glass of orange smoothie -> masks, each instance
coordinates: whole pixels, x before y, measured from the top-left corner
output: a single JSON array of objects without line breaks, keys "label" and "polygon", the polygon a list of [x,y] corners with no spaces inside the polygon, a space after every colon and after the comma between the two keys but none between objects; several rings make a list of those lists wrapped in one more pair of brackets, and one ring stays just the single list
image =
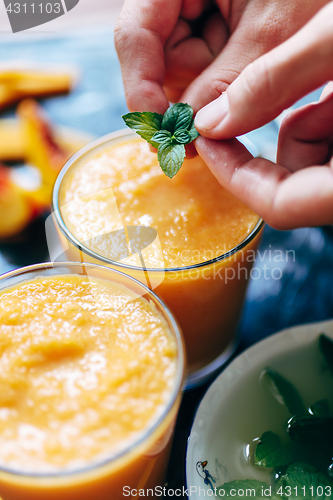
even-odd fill
[{"label": "glass of orange smoothie", "polygon": [[177,318],[184,336],[189,370],[188,387],[194,386],[210,377],[231,355],[237,344],[235,335],[248,280],[263,223],[255,213],[221,187],[199,156],[185,161],[181,169],[173,179],[166,178],[158,164],[156,154],[150,152],[148,145],[133,132],[126,130],[105,136],[82,149],[66,164],[56,182],[53,200],[54,218],[66,257],[72,260],[96,262],[121,270],[144,283],[162,298]]},{"label": "glass of orange smoothie", "polygon": [[184,376],[184,362],[182,341],[178,326],[167,308],[156,295],[136,280],[117,271],[92,264],[68,263],[49,263],[28,267],[0,276],[0,496],[2,500],[118,500],[150,489],[155,492],[162,487]]}]

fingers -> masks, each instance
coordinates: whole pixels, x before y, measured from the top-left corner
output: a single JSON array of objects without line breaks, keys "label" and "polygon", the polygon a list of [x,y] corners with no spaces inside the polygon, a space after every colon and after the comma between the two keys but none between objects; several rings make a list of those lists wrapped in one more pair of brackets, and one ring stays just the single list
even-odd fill
[{"label": "fingers", "polygon": [[247,205],[273,227],[280,229],[287,229],[328,224],[333,224],[333,169],[330,165],[309,167],[292,174],[288,169],[260,158],[253,158],[243,145],[235,139],[221,142],[199,137],[195,142],[198,153],[207,164],[220,183],[224,187]]},{"label": "fingers", "polygon": [[[197,111],[220,96],[240,74],[246,66],[284,41],[304,25],[322,6],[326,4],[328,0],[311,0],[306,2],[299,0],[293,0],[287,3],[281,2],[265,2],[254,0],[247,2],[240,9],[237,2],[230,2],[230,12],[224,13],[225,2],[217,0],[221,10],[228,22],[231,35],[227,44],[220,55],[189,87],[181,97],[182,101],[189,102],[193,107]],[[199,114],[198,125],[202,134],[208,136],[211,127],[199,122]],[[219,123],[222,117],[213,113],[213,105],[210,109],[215,128],[217,118]]]},{"label": "fingers", "polygon": [[208,18],[204,26],[202,36],[206,42],[213,57],[217,57],[225,45],[229,36],[228,28],[225,22],[223,16],[219,12],[215,12]]},{"label": "fingers", "polygon": [[182,18],[186,19],[191,20],[195,19],[200,16],[201,13],[204,9],[208,3],[208,1],[206,0],[195,0],[197,1],[189,0],[183,0],[182,3],[181,12],[180,14]]},{"label": "fingers", "polygon": [[[220,13],[216,12],[210,16],[210,0],[150,0],[126,0],[122,11],[115,28],[115,43],[122,69],[126,98],[128,106],[131,111],[139,111],[148,110],[163,113],[168,105],[168,101],[177,102],[183,91],[213,60],[223,47],[228,37],[228,30]],[[195,24],[202,28],[202,38],[193,35],[190,23],[195,19]],[[200,15],[203,15],[202,24]]]},{"label": "fingers", "polygon": [[185,87],[213,61],[214,57],[207,44],[204,40],[193,36],[190,25],[184,20],[179,20],[165,47],[165,56],[166,76],[164,84],[167,89],[176,90],[181,93]]},{"label": "fingers", "polygon": [[301,97],[333,78],[333,67],[331,63],[333,55],[333,2],[329,2],[312,20],[293,36],[246,67],[239,77],[231,84],[226,92],[216,100],[208,105],[197,114],[195,124],[199,132],[204,136],[215,139],[225,139],[241,135],[270,121]]},{"label": "fingers", "polygon": [[115,44],[121,65],[127,102],[130,111],[152,111],[164,113],[168,106],[168,100],[165,95],[162,87],[164,82],[165,69],[164,62],[164,45],[174,28],[178,19],[181,7],[181,0],[139,0],[126,0],[122,11],[115,28]]},{"label": "fingers", "polygon": [[308,166],[316,164],[322,164],[327,161],[330,149],[331,142],[330,138],[333,134],[333,90],[332,85],[328,85],[325,89],[319,102],[306,105],[290,113],[283,121],[281,127],[279,136],[277,162],[286,167],[291,171],[295,171]]},{"label": "fingers", "polygon": [[[165,58],[166,70],[164,88],[169,100],[173,102],[177,102],[185,88],[208,66],[212,63],[214,59],[220,52],[226,43],[228,36],[228,30],[222,16],[218,11],[213,13],[205,13],[205,20],[202,19],[201,32],[201,37],[193,35],[192,25],[183,19],[179,19],[174,29],[165,46]],[[198,19],[195,24],[199,24]]]}]

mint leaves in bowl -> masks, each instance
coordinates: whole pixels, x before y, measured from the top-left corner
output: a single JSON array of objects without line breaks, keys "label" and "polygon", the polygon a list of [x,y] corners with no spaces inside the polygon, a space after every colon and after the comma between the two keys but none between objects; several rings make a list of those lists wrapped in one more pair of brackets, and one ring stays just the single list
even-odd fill
[{"label": "mint leaves in bowl", "polygon": [[186,468],[187,488],[192,487],[191,498],[202,498],[204,489],[206,495],[214,498],[233,497],[237,499],[247,496],[275,500],[284,499],[325,500],[333,498],[333,438],[333,355],[333,321],[320,324],[308,325],[287,330],[263,340],[237,357],[216,380],[206,394],[197,412],[189,440]]}]

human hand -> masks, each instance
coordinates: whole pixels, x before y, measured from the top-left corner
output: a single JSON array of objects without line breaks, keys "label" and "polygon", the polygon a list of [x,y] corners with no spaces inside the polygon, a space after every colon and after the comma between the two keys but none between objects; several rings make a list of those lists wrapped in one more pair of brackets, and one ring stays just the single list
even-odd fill
[{"label": "human hand", "polygon": [[206,137],[214,139],[228,139],[246,133],[267,123],[278,116],[285,109],[289,107],[299,99],[327,82],[333,79],[332,57],[333,53],[333,2],[330,2],[315,15],[306,25],[290,38],[246,67],[239,77],[235,80],[221,96],[199,111],[195,120],[196,129]]},{"label": "human hand", "polygon": [[[277,165],[260,158],[254,159],[236,139],[225,141],[213,141],[200,137],[196,142],[197,149],[222,185],[254,210],[267,222],[275,228],[284,229],[310,225],[333,224],[333,172],[332,168],[333,120],[333,86],[332,81],[324,90],[319,102],[302,107],[289,114],[282,123],[278,143]],[[232,83],[224,95],[198,113],[195,122],[199,132],[213,139],[228,139],[262,125],[274,118],[284,109],[309,92],[333,78],[332,62],[333,46],[333,1],[325,7],[303,28],[291,38],[247,67],[236,81]],[[221,101],[227,97],[229,104],[229,114],[221,121]],[[212,128],[207,127],[207,117],[214,120],[219,119]]]},{"label": "human hand", "polygon": [[219,96],[241,72],[243,68],[257,58],[288,38],[307,22],[328,0],[291,0],[287,3],[279,0],[139,0],[126,0],[115,30],[115,42],[121,64],[128,107],[132,111],[153,111],[164,113],[170,100],[188,102],[196,111]]},{"label": "human hand", "polygon": [[333,224],[333,86],[331,81],[325,88],[318,103],[308,104],[290,113],[282,123],[279,136],[277,162],[276,164],[262,158],[254,158],[238,140],[234,139],[219,141],[199,137],[196,141],[196,149],[222,185],[262,217],[268,224],[277,229],[292,229],[298,227]]}]

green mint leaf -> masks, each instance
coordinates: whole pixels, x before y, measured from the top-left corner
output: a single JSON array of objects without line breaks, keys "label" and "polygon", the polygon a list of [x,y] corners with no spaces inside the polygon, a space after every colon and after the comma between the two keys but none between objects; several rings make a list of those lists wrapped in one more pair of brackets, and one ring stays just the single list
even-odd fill
[{"label": "green mint leaf", "polygon": [[333,418],[323,418],[311,416],[309,417],[296,417],[291,418],[288,423],[287,431],[291,439],[296,442],[309,445],[311,444],[319,446],[333,446]]},{"label": "green mint leaf", "polygon": [[262,371],[260,376],[260,380],[267,384],[269,389],[275,398],[280,404],[284,404],[288,409],[291,415],[303,415],[307,413],[300,395],[296,389],[291,382],[290,382],[277,372],[269,367]]},{"label": "green mint leaf", "polygon": [[282,447],[280,437],[276,434],[270,431],[267,431],[261,437],[256,448],[254,458],[255,464],[262,467],[274,467],[274,468],[288,465],[294,461],[295,461],[296,455],[295,447],[294,443],[289,443]]},{"label": "green mint leaf", "polygon": [[194,122],[193,120],[191,128],[188,131],[190,135],[191,139],[191,141],[195,140],[200,134],[197,131],[194,124]]},{"label": "green mint leaf", "polygon": [[157,113],[149,112],[134,112],[121,116],[125,122],[125,124],[133,130],[144,139],[152,145],[157,148],[158,144],[151,140],[155,133],[161,129],[161,125],[163,117],[163,115]]},{"label": "green mint leaf", "polygon": [[225,483],[220,487],[216,489],[218,497],[224,497],[222,498],[230,497],[236,500],[242,499],[250,497],[257,500],[264,498],[267,500],[270,498],[270,494],[271,488],[267,483],[256,480],[248,479],[246,480],[235,480]]},{"label": "green mint leaf", "polygon": [[163,171],[170,179],[178,172],[181,167],[185,157],[185,148],[183,144],[175,144],[164,143],[159,145],[158,150],[158,160]]},{"label": "green mint leaf", "polygon": [[329,417],[330,413],[330,409],[329,402],[326,398],[315,403],[308,408],[308,413],[313,416],[322,418],[325,417]]},{"label": "green mint leaf", "polygon": [[331,500],[332,484],[323,474],[319,472],[313,467],[304,463],[295,463],[290,465],[284,473],[280,474],[274,488],[277,495],[279,495],[281,499],[295,500],[301,498],[304,500]]},{"label": "green mint leaf", "polygon": [[332,462],[333,438],[333,418],[323,418],[314,416],[302,417],[295,416],[288,421],[287,430],[289,436],[294,443],[297,449],[297,461],[307,463],[312,465],[322,472],[327,473]]},{"label": "green mint leaf", "polygon": [[177,143],[182,144],[186,144],[191,142],[192,140],[189,132],[185,130],[176,130],[176,131],[173,136],[174,139]]},{"label": "green mint leaf", "polygon": [[322,333],[319,337],[319,347],[322,355],[325,361],[325,363],[332,376],[333,376],[333,342],[331,338]]},{"label": "green mint leaf", "polygon": [[168,108],[163,117],[161,128],[170,131],[173,135],[175,131],[180,129],[184,130],[188,130],[191,126],[193,118],[193,110],[191,106],[187,104],[183,103],[177,103]]},{"label": "green mint leaf", "polygon": [[151,140],[159,144],[166,143],[164,142],[172,143],[171,137],[172,139],[172,137],[170,132],[166,130],[160,130],[153,135]]}]

